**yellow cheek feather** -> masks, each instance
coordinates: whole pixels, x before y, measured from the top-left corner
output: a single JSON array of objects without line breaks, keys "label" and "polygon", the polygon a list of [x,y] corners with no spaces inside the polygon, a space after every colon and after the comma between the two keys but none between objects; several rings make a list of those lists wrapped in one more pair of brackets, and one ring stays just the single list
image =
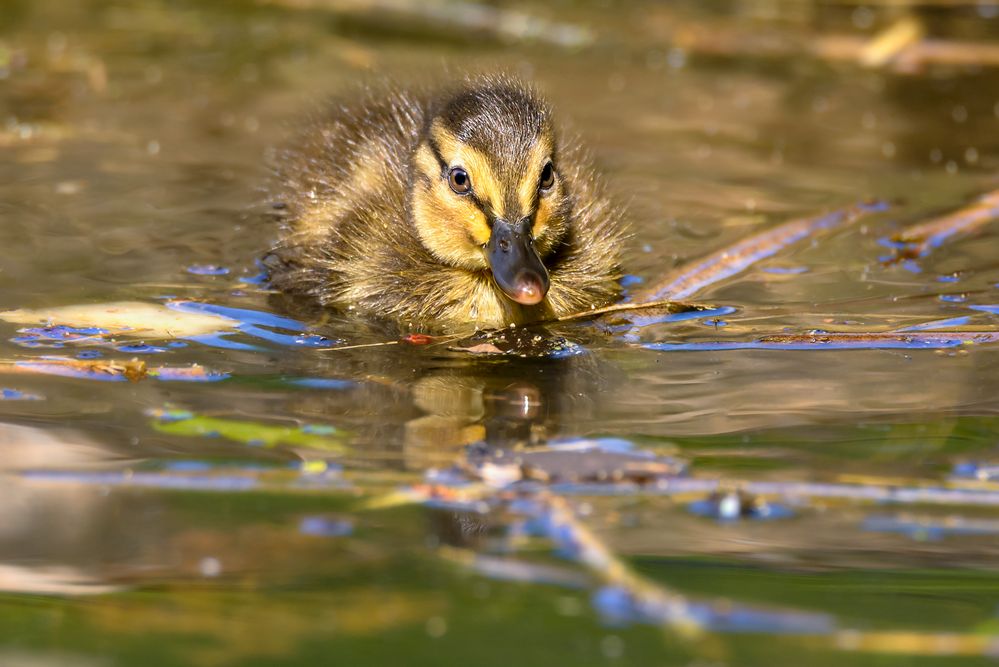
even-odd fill
[{"label": "yellow cheek feather", "polygon": [[490,231],[485,217],[470,199],[453,193],[440,173],[440,167],[430,150],[422,146],[415,154],[416,167],[429,178],[429,182],[419,181],[415,184],[412,203],[415,226],[423,244],[444,263],[476,270],[486,268],[486,262],[480,246],[488,242]]},{"label": "yellow cheek feather", "polygon": [[[545,164],[550,158],[553,148],[548,138],[543,138],[534,144],[526,160],[529,166],[518,186],[517,192],[522,211],[529,212],[535,207],[535,201],[537,201],[537,211],[532,232],[536,239],[543,235],[552,213],[550,202],[551,198],[539,197],[538,190],[540,175]],[[556,182],[551,194],[555,194],[559,187],[556,175]]]},{"label": "yellow cheek feather", "polygon": [[476,245],[481,246],[487,244],[491,236],[491,230],[485,217],[476,207],[469,214],[467,220],[467,226]]},{"label": "yellow cheek feather", "polygon": [[542,239],[548,229],[552,213],[551,198],[542,198],[539,202],[532,230],[533,235],[536,240]]}]

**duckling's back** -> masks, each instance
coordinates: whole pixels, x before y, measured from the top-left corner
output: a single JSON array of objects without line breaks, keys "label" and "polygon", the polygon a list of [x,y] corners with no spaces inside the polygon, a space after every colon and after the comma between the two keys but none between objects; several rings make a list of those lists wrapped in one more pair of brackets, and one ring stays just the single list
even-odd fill
[{"label": "duckling's back", "polygon": [[[378,295],[369,286],[372,280],[384,281],[405,271],[401,258],[417,258],[425,252],[406,223],[408,215],[407,193],[410,156],[425,120],[426,100],[413,92],[384,91],[368,92],[354,100],[334,103],[321,115],[314,119],[295,144],[278,155],[272,200],[285,227],[282,237],[267,259],[272,285],[279,290],[308,295],[324,305],[365,304]],[[378,311],[378,303],[367,303],[369,309]]]}]

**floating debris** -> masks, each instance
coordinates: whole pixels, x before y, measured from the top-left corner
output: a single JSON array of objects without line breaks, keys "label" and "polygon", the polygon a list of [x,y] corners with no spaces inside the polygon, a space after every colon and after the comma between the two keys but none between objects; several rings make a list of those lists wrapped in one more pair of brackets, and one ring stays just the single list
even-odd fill
[{"label": "floating debris", "polygon": [[130,360],[96,359],[79,359],[46,356],[32,361],[0,361],[0,373],[23,373],[59,376],[104,381],[130,381],[135,382],[148,378],[164,381],[201,382],[213,382],[227,379],[229,374],[210,370],[198,365],[172,367],[168,366],[148,367],[145,361],[135,358]]},{"label": "floating debris", "polygon": [[887,245],[895,251],[893,255],[883,258],[883,262],[888,264],[925,257],[931,252],[955,236],[972,232],[990,222],[999,218],[999,191],[994,191],[980,197],[972,204],[946,215],[906,228],[889,240],[882,240],[883,245]]},{"label": "floating debris", "polygon": [[492,356],[508,356],[526,358],[566,358],[584,353],[585,349],[579,345],[560,336],[555,336],[535,327],[511,327],[499,330],[479,332],[461,340],[447,348],[452,351],[475,355]]},{"label": "floating debris", "polygon": [[190,301],[169,301],[163,304],[124,302],[33,310],[19,310],[0,312],[0,319],[14,323],[39,323],[44,326],[21,329],[13,342],[26,347],[60,347],[67,343],[104,346],[128,353],[143,354],[165,352],[164,347],[142,343],[117,343],[115,337],[138,338],[148,340],[169,340],[174,344],[184,339],[219,348],[259,351],[261,347],[227,339],[228,335],[238,332],[275,344],[293,347],[328,347],[339,342],[320,335],[309,333],[305,324],[292,319],[260,311],[227,307]]},{"label": "floating debris", "polygon": [[403,342],[413,345],[425,345],[434,341],[434,337],[426,334],[414,333],[401,337]]},{"label": "floating debris", "polygon": [[819,232],[833,229],[855,222],[865,216],[886,210],[887,206],[882,201],[859,204],[820,216],[794,220],[751,236],[715,252],[700,260],[683,265],[635,294],[633,301],[637,303],[656,301],[667,298],[676,300],[688,298],[707,287],[739,273],[760,261],[773,255],[794,243],[810,237]]},{"label": "floating debris", "polygon": [[154,339],[183,338],[234,329],[240,322],[227,317],[209,313],[175,309],[165,305],[140,302],[113,302],[104,304],[91,304],[32,310],[14,310],[0,312],[0,319],[15,324],[40,324],[45,328],[25,330],[47,340],[77,340],[82,337],[115,335]]},{"label": "floating debris", "polygon": [[501,349],[492,343],[481,343],[468,347],[452,347],[451,349],[455,351],[464,352],[475,355],[501,355],[506,353]]},{"label": "floating debris", "polygon": [[145,378],[149,373],[146,363],[136,358],[131,360],[82,360],[59,357],[43,357],[37,361],[17,361],[0,364],[0,372],[20,372],[109,381],[129,381],[136,382]]},{"label": "floating debris", "polygon": [[598,318],[603,321],[613,322],[618,318],[629,320],[640,318],[656,318],[662,320],[675,316],[680,317],[688,316],[697,317],[701,313],[711,310],[714,306],[681,302],[667,299],[663,300],[619,303],[601,308],[596,308],[555,318],[552,322],[563,322]]},{"label": "floating debris", "polygon": [[800,350],[804,351],[821,350],[934,349],[945,349],[999,342],[999,331],[926,332],[912,331],[906,333],[898,332],[854,333],[818,332],[798,334],[774,334],[747,341],[658,342],[642,344],[643,348],[660,351],[720,351],[754,349],[765,350]]}]

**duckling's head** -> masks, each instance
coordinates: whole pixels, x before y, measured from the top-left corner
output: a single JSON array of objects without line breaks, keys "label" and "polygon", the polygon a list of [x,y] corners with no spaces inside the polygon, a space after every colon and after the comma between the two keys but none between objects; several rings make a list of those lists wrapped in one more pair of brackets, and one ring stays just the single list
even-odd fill
[{"label": "duckling's head", "polygon": [[511,81],[491,81],[466,87],[444,99],[430,117],[413,157],[411,202],[414,225],[424,246],[443,264],[476,272],[490,271],[497,287],[507,298],[524,305],[539,304],[545,297],[549,287],[549,277],[545,262],[567,233],[572,203],[560,167],[550,109],[533,92]]}]

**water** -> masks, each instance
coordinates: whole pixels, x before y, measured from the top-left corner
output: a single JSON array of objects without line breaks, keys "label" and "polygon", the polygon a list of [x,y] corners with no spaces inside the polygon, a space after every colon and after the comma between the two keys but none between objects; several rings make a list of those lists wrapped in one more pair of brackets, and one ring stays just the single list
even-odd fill
[{"label": "water", "polygon": [[[743,349],[758,336],[815,330],[990,330],[999,302],[998,226],[951,240],[914,260],[886,265],[892,234],[995,188],[999,153],[997,75],[989,68],[903,74],[799,56],[733,58],[679,46],[699,29],[717,31],[716,51],[724,51],[730,26],[794,36],[874,30],[856,8],[797,5],[774,22],[763,5],[525,6],[540,42],[518,38],[521,29],[466,7],[425,20],[352,5],[336,9],[270,3],[64,2],[8,2],[0,19],[0,311],[129,301],[233,318],[239,327],[172,338],[107,338],[94,323],[67,322],[69,329],[0,322],[0,360],[36,364],[53,355],[103,364],[141,358],[134,382],[98,365],[74,376],[13,372],[1,375],[0,663],[14,665],[447,664],[894,664],[980,662],[997,651],[996,491],[999,355],[992,343],[944,349]],[[267,151],[295,133],[297,118],[359,78],[422,79],[503,68],[536,81],[588,145],[634,221],[627,266],[635,290],[668,270],[772,225],[876,197],[893,203],[889,211],[783,251],[695,295],[710,311],[611,327],[567,323],[553,332],[570,342],[555,359],[473,357],[442,344],[336,348],[399,340],[397,333],[341,314],[319,317],[290,308],[261,284],[256,259],[276,233],[259,208]],[[482,445],[563,443],[557,468],[535,470],[536,495],[481,495],[461,485],[471,474],[499,480],[512,469],[481,464]],[[997,27],[987,13],[955,11],[932,26],[942,36],[994,39]],[[583,461],[608,461],[622,485],[586,471]],[[444,484],[450,495],[427,497],[426,479]]]}]

